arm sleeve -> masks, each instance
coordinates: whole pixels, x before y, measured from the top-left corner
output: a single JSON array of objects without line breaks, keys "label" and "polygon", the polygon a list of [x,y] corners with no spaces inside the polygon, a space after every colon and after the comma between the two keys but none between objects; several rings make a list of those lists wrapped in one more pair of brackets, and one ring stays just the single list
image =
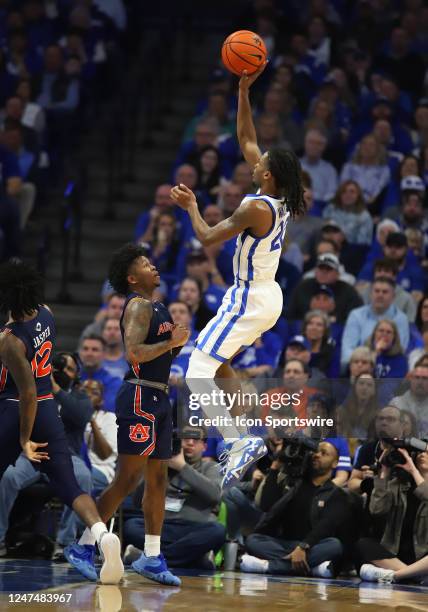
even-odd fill
[{"label": "arm sleeve", "polygon": [[89,397],[84,393],[80,391],[71,391],[70,393],[60,390],[55,397],[57,401],[61,406],[61,418],[70,422],[77,426],[84,428],[91,418],[94,411]]},{"label": "arm sleeve", "polygon": [[180,472],[180,476],[187,484],[191,486],[195,493],[196,493],[213,505],[219,503],[221,498],[221,476],[216,464],[212,463],[212,465],[207,464],[206,474],[203,474],[190,466],[186,464]]},{"label": "arm sleeve", "polygon": [[339,453],[338,465],[336,470],[341,470],[345,471],[350,472],[352,471],[351,458],[348,443],[346,439],[338,439],[335,443],[337,449]]}]

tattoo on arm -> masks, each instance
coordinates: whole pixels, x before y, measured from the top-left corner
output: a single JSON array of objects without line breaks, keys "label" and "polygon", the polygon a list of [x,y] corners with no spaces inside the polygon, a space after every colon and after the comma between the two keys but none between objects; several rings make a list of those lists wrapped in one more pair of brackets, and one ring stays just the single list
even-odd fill
[{"label": "tattoo on arm", "polygon": [[130,301],[125,311],[124,321],[125,337],[125,347],[127,359],[132,363],[141,363],[150,361],[158,357],[171,349],[171,344],[169,340],[154,344],[145,344],[149,329],[153,310],[152,304],[147,300],[143,298],[136,298]]}]

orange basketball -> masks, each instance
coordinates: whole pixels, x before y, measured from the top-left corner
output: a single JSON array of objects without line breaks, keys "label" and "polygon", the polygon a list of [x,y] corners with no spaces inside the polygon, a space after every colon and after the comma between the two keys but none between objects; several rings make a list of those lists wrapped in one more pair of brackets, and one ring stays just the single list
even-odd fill
[{"label": "orange basketball", "polygon": [[267,56],[267,52],[265,44],[261,37],[251,31],[245,30],[241,30],[233,33],[226,38],[223,44],[221,54],[223,63],[229,71],[238,76],[242,76],[244,69],[250,74],[254,73],[265,61]]}]

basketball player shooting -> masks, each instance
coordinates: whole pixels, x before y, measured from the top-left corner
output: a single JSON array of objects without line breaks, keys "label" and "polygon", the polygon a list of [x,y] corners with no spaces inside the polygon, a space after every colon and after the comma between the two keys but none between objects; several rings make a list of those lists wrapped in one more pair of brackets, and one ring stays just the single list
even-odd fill
[{"label": "basketball player shooting", "polygon": [[[249,88],[264,69],[265,65],[249,77],[245,70],[239,82],[237,125],[238,139],[244,158],[253,169],[253,181],[258,188],[257,194],[246,195],[232,216],[210,228],[200,215],[194,193],[182,183],[171,190],[171,196],[178,205],[188,212],[197,238],[205,246],[223,242],[237,236],[236,248],[233,261],[234,283],[228,290],[216,315],[200,333],[195,349],[191,356],[186,381],[193,394],[207,393],[207,389],[219,391],[214,379],[222,379],[229,390],[233,384],[237,387],[237,378],[230,364],[231,359],[244,347],[252,345],[254,341],[275,324],[282,311],[282,290],[275,280],[288,220],[305,212],[300,164],[293,152],[279,148],[267,150],[263,155],[258,147],[249,98]],[[233,426],[217,427],[226,442],[226,450],[223,487],[232,486],[239,481],[250,466],[267,452],[262,438],[250,437],[245,431]],[[203,410],[208,417],[228,416],[227,407],[204,406]]]}]

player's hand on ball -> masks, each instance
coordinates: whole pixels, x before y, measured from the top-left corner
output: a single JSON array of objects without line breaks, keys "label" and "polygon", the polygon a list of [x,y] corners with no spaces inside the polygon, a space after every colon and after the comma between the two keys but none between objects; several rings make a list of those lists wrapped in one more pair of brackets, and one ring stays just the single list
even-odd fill
[{"label": "player's hand on ball", "polygon": [[36,450],[41,447],[46,447],[49,443],[37,443],[29,440],[26,442],[22,443],[22,447],[24,455],[31,461],[39,463],[44,460],[48,460],[49,456],[47,452]]},{"label": "player's hand on ball", "polygon": [[174,328],[171,333],[171,339],[173,343],[173,347],[184,346],[188,340],[190,336],[190,329],[186,326],[182,324],[177,324]]},{"label": "player's hand on ball", "polygon": [[183,209],[187,210],[193,205],[197,205],[195,194],[184,184],[180,184],[172,188],[170,194],[172,199]]},{"label": "player's hand on ball", "polygon": [[246,70],[244,70],[239,82],[239,87],[241,90],[248,91],[249,88],[254,82],[263,72],[268,62],[266,59],[265,63],[260,66],[257,71],[250,75],[249,76]]}]

